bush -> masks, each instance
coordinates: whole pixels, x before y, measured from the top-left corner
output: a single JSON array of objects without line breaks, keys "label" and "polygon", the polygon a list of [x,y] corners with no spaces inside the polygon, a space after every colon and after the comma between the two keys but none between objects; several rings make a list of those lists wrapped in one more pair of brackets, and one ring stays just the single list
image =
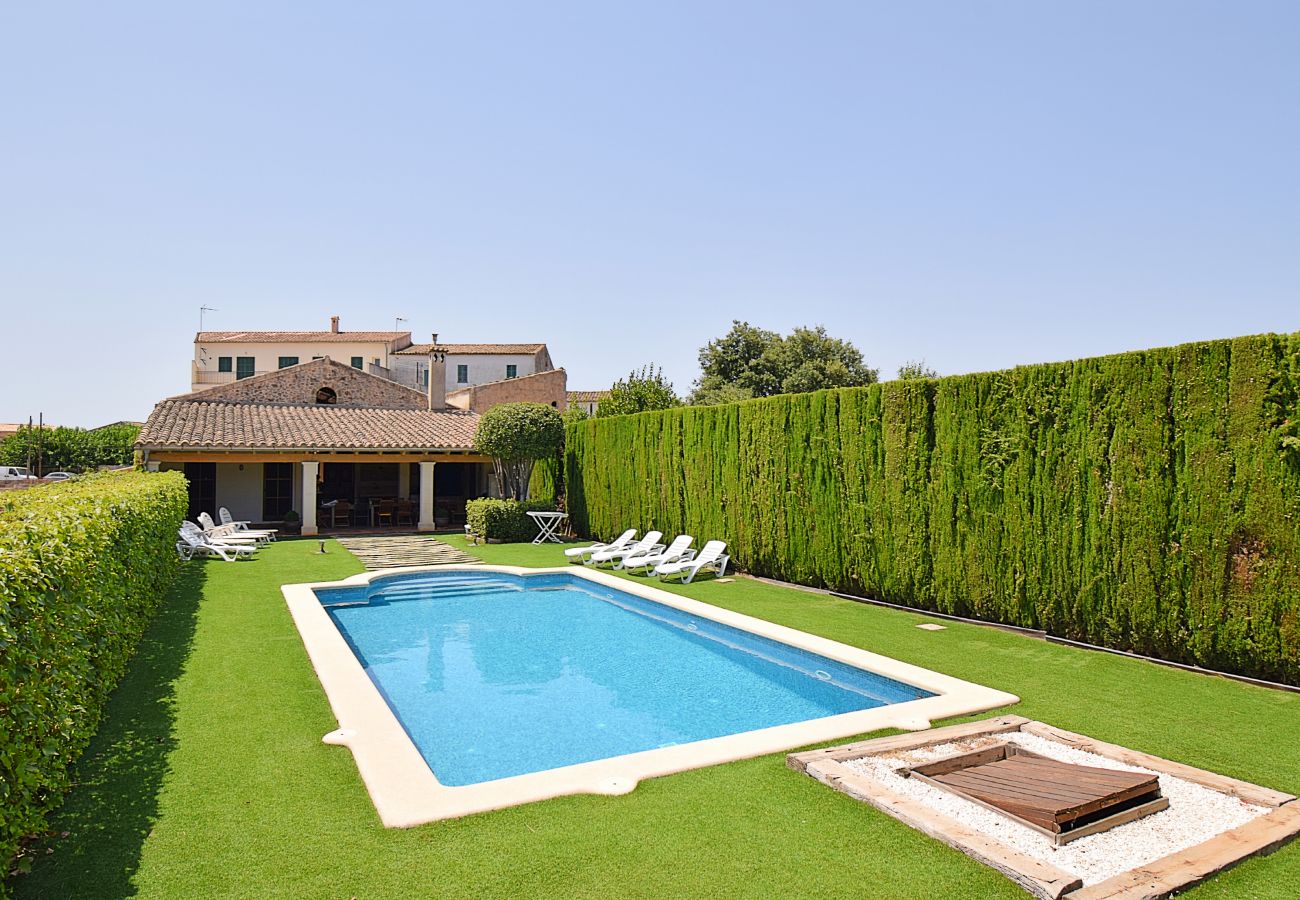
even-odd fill
[{"label": "bush", "polygon": [[561,415],[555,408],[539,403],[522,402],[501,404],[486,411],[479,420],[474,447],[478,452],[493,457],[494,467],[504,493],[512,499],[523,501],[527,498],[532,469],[535,461],[554,457],[563,449],[564,427]]},{"label": "bush", "polygon": [[609,534],[636,523],[727,542],[737,566],[758,574],[936,611],[1046,630],[1053,635],[1300,685],[1300,384],[1299,334],[1256,336],[988,373],[924,379],[586,421],[567,427],[565,459],[566,505],[579,534]]},{"label": "bush", "polygon": [[530,511],[555,511],[555,502],[542,500],[536,501],[519,501],[487,498],[467,501],[467,523],[471,532],[480,538],[509,542],[531,541],[538,533],[537,523],[525,514]]},{"label": "bush", "polygon": [[58,803],[68,784],[68,770],[95,734],[106,698],[123,674],[140,637],[177,570],[176,533],[187,506],[186,482],[180,473],[115,472],[14,492],[5,497],[0,517],[0,861],[9,862],[23,837],[40,829],[46,812]]}]

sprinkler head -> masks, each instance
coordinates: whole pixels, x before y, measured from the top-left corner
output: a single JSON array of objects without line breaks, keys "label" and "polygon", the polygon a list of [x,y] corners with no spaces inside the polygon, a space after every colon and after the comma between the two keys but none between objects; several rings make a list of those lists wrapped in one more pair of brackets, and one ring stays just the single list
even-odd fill
[{"label": "sprinkler head", "polygon": [[323,539],[319,541],[319,548],[318,552],[321,554],[326,554],[325,546],[325,542]]}]

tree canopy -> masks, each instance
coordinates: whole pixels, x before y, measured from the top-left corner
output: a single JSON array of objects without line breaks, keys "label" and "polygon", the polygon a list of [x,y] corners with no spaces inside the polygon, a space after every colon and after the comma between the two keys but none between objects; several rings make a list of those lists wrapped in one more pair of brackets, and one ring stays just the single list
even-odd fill
[{"label": "tree canopy", "polygon": [[626,377],[613,385],[608,396],[600,400],[596,413],[597,417],[628,414],[664,409],[680,405],[681,401],[677,396],[671,383],[664,378],[662,369],[647,365],[638,370],[634,370]]},{"label": "tree canopy", "polygon": [[475,439],[475,450],[493,458],[495,471],[500,481],[502,491],[509,499],[526,500],[534,461],[555,456],[562,447],[564,438],[563,421],[559,412],[548,405],[537,403],[508,403],[493,407],[481,415]]},{"label": "tree canopy", "polygon": [[898,380],[931,379],[939,377],[937,372],[926,365],[925,360],[908,361],[899,367],[897,375]]},{"label": "tree canopy", "polygon": [[828,388],[866,385],[877,381],[878,371],[866,365],[860,352],[851,342],[830,336],[822,326],[796,328],[786,336],[736,320],[727,334],[702,348],[699,357],[702,372],[691,398],[695,404],[715,404],[785,393],[800,393]]},{"label": "tree canopy", "polygon": [[72,427],[40,428],[24,426],[0,443],[0,465],[27,465],[29,459],[41,474],[52,471],[68,471],[77,472],[92,471],[100,466],[132,464],[134,456],[134,444],[139,434],[140,428],[126,423],[90,430]]}]

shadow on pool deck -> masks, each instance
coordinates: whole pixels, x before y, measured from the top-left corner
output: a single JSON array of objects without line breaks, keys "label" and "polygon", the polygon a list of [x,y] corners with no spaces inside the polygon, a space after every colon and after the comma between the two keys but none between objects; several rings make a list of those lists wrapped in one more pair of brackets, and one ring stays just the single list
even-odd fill
[{"label": "shadow on pool deck", "polygon": [[132,880],[139,866],[143,846],[158,816],[158,797],[175,743],[174,685],[182,673],[191,650],[207,566],[220,562],[185,564],[159,608],[121,682],[114,691],[105,710],[99,732],[73,770],[73,789],[49,820],[49,835],[32,848],[36,878],[16,877],[10,884],[17,896],[64,897],[92,894],[98,897],[125,897],[136,893]]}]

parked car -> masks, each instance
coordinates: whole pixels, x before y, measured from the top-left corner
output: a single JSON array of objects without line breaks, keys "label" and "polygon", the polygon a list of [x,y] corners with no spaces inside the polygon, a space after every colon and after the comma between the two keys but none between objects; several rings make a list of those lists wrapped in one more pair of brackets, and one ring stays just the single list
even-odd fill
[{"label": "parked car", "polygon": [[20,481],[35,480],[26,467],[20,466],[0,466],[0,481]]},{"label": "parked car", "polygon": [[61,481],[70,479],[76,477],[75,473],[63,471],[47,472],[43,477],[45,481]]}]

